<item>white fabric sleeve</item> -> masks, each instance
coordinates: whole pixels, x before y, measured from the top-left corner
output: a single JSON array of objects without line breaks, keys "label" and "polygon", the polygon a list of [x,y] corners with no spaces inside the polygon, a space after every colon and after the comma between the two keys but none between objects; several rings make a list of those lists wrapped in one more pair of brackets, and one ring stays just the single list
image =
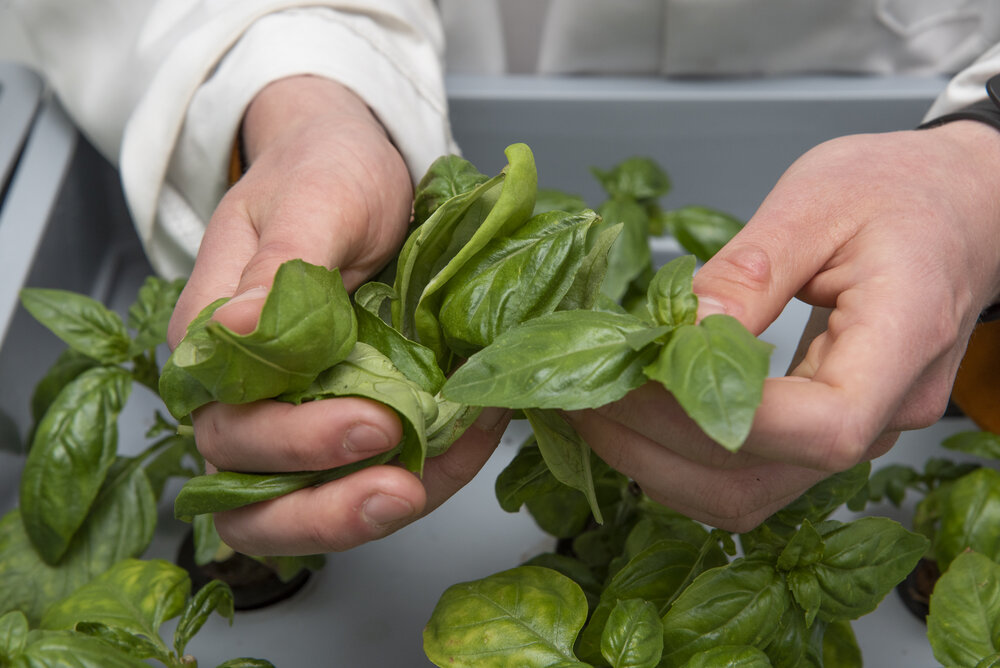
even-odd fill
[{"label": "white fabric sleeve", "polygon": [[169,277],[189,274],[207,220],[226,187],[228,160],[243,112],[256,92],[272,81],[298,73],[331,77],[353,89],[379,117],[416,178],[435,156],[455,149],[449,129],[443,79],[443,33],[433,0],[251,0],[10,0],[12,9],[28,30],[33,59],[85,135],[120,169],[125,195],[137,230],[155,270]]},{"label": "white fabric sleeve", "polygon": [[943,91],[931,106],[924,118],[925,122],[944,115],[953,112],[980,101],[988,97],[984,86],[989,78],[1000,73],[1000,44],[996,44],[968,67],[964,69],[951,79]]}]

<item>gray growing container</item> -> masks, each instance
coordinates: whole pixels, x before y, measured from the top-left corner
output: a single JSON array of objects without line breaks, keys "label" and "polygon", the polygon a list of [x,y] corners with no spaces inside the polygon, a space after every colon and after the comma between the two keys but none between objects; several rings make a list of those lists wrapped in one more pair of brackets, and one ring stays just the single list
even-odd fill
[{"label": "gray growing container", "polygon": [[[706,204],[747,218],[783,171],[798,155],[817,143],[842,134],[906,129],[916,125],[944,82],[918,78],[817,78],[764,81],[671,81],[640,79],[453,78],[448,81],[455,136],[469,159],[488,174],[504,165],[503,148],[514,142],[527,142],[535,152],[541,186],[578,192],[594,205],[602,198],[588,167],[608,167],[627,156],[646,155],[658,160],[670,173],[674,186],[665,205]],[[0,176],[4,185],[0,224],[0,408],[8,417],[6,448],[0,447],[0,512],[14,507],[21,460],[12,430],[23,440],[31,422],[28,393],[63,347],[16,304],[21,285],[59,287],[88,293],[121,310],[128,306],[149,269],[128,219],[116,173],[75,130],[56,102],[46,98],[37,77],[16,66],[0,64]],[[331,665],[369,668],[429,666],[421,650],[421,630],[440,594],[451,584],[504,570],[552,546],[527,515],[503,513],[493,497],[493,481],[515,452],[527,430],[513,424],[498,451],[477,479],[432,515],[386,539],[343,554],[335,554],[295,597],[268,609],[239,614],[232,628],[214,618],[188,648],[206,666],[240,655],[267,658],[280,667]],[[869,665],[935,666],[920,623],[908,615],[892,593],[877,611],[854,625]],[[777,345],[773,372],[781,373],[792,352],[806,309],[794,304],[763,336]],[[888,457],[920,462],[947,433],[968,426],[958,420],[906,435]],[[149,393],[136,392],[123,419],[122,449],[138,448],[157,403]],[[172,520],[169,505],[164,508],[151,556],[173,557],[186,526]],[[668,240],[654,243],[657,260],[664,261],[679,252]]]}]

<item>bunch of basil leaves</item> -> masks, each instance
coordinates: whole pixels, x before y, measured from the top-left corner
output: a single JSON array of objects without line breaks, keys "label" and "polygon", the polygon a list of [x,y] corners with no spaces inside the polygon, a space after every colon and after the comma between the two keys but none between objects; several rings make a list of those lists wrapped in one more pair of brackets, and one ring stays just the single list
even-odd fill
[{"label": "bunch of basil leaves", "polygon": [[375,399],[395,409],[404,423],[404,438],[396,450],[353,465],[325,471],[282,474],[222,472],[189,480],[176,499],[176,514],[184,518],[230,509],[334,479],[359,468],[394,458],[418,474],[426,457],[446,451],[486,405],[518,409],[530,422],[546,464],[560,482],[582,493],[601,522],[589,448],[558,411],[601,406],[652,380],[663,384],[707,434],[729,449],[737,449],[748,434],[768,369],[770,349],[729,316],[711,316],[696,324],[697,299],[691,287],[696,257],[682,257],[653,273],[649,245],[650,228],[682,230],[708,255],[740,226],[725,215],[696,207],[663,213],[656,203],[669,186],[667,175],[648,159],[632,159],[598,175],[610,196],[599,213],[582,207],[578,199],[538,191],[535,164],[529,147],[517,143],[506,150],[508,164],[500,174],[488,178],[462,157],[444,156],[432,166],[415,191],[415,225],[390,272],[391,281],[364,284],[351,300],[336,273],[295,260],[280,267],[255,332],[240,336],[211,320],[214,303],[196,319],[164,368],[159,389],[174,417],[182,418],[207,401],[239,403],[271,398],[297,403],[347,394]]},{"label": "bunch of basil leaves", "polygon": [[[183,283],[151,278],[144,283],[125,320],[93,298],[69,291],[26,287],[21,293],[22,303],[31,314],[69,345],[37,385],[30,401],[35,423],[19,488],[19,506],[0,518],[0,666],[109,668],[147,666],[150,658],[168,667],[197,665],[193,657],[185,654],[186,645],[215,611],[232,621],[234,600],[228,586],[215,580],[192,595],[189,574],[180,567],[159,559],[140,560],[152,540],[157,521],[157,506],[169,478],[189,478],[204,470],[192,438],[159,414],[146,437],[154,441],[133,457],[119,454],[118,419],[136,383],[156,391],[159,373],[155,350],[165,343],[167,323]],[[219,543],[210,522],[199,522],[203,561],[213,555]],[[238,658],[221,664],[227,668],[271,666],[266,660]],[[170,644],[160,636],[162,623],[179,618]]]}]

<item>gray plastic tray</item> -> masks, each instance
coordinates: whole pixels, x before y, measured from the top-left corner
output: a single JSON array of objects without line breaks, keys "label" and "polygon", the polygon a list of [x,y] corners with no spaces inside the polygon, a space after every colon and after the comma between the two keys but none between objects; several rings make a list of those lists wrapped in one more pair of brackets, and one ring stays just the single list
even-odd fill
[{"label": "gray plastic tray", "polygon": [[[574,190],[596,203],[601,198],[587,171],[590,166],[606,167],[629,155],[650,155],[667,167],[675,184],[668,206],[703,202],[748,217],[784,168],[809,146],[839,134],[913,127],[943,84],[928,79],[818,79],[765,82],[669,82],[645,80],[512,79],[452,78],[449,83],[455,133],[467,156],[488,174],[503,166],[503,147],[519,140],[534,149],[543,186]],[[504,514],[493,497],[493,483],[527,431],[519,424],[512,426],[499,450],[477,479],[432,515],[382,541],[327,558],[328,562],[295,597],[269,609],[239,614],[232,628],[215,618],[188,648],[206,666],[237,656],[260,656],[282,667],[333,665],[366,668],[426,666],[420,632],[439,596],[449,585],[512,567],[552,544],[525,514]],[[80,138],[55,103],[43,103],[0,211],[0,307],[0,332],[7,332],[0,350],[0,407],[12,416],[23,434],[30,421],[28,393],[62,346],[15,305],[19,285],[61,287],[87,292],[120,310],[130,303],[149,269],[128,220],[115,171]],[[935,666],[923,629],[892,593],[877,611],[854,625],[868,666]],[[923,461],[944,435],[969,426],[962,420],[941,422],[931,429],[908,433],[884,460]],[[778,345],[774,370],[780,373],[791,354],[805,311],[796,305],[763,336]],[[148,393],[137,392],[126,410],[122,448],[135,448],[156,404]],[[150,555],[172,559],[186,525],[173,521],[166,506]],[[16,483],[21,457],[0,450],[0,512],[16,504]],[[655,250],[660,261],[678,252],[670,243],[660,243]]]}]

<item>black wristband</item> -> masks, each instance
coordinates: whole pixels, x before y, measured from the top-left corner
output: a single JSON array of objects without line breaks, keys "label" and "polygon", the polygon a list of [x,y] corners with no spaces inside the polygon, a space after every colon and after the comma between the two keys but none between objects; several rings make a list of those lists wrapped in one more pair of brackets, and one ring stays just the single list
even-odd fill
[{"label": "black wristband", "polygon": [[987,99],[978,102],[959,110],[928,121],[920,125],[917,129],[923,129],[935,127],[957,120],[975,120],[991,126],[1000,131],[1000,73],[989,79],[986,85]]},{"label": "black wristband", "polygon": [[[959,110],[928,121],[920,125],[917,129],[924,129],[936,127],[956,120],[974,120],[991,126],[1000,132],[1000,73],[990,78],[986,85],[987,99],[978,102]],[[986,308],[980,315],[980,322],[988,322],[1000,319],[1000,302]]]}]

